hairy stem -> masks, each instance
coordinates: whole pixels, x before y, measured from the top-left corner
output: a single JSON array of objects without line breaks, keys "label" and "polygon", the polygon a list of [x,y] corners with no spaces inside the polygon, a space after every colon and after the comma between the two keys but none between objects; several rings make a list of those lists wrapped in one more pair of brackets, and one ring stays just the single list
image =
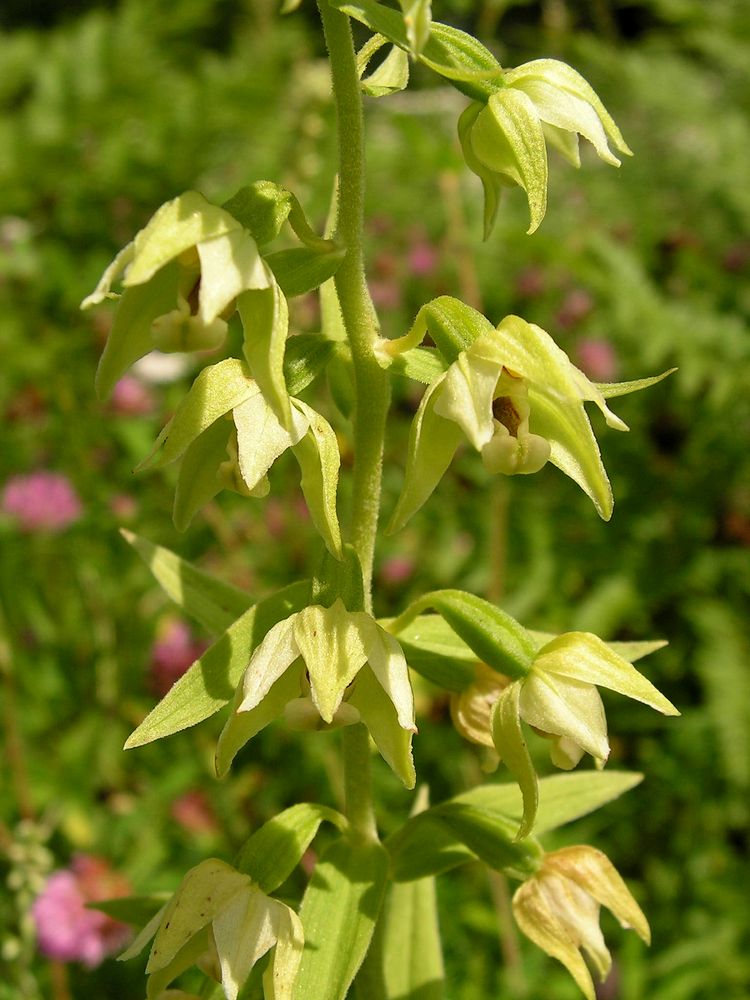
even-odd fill
[{"label": "hairy stem", "polygon": [[[339,158],[339,197],[336,239],[346,247],[346,255],[336,275],[335,280],[343,321],[351,348],[355,380],[353,500],[351,538],[362,565],[366,611],[372,611],[371,585],[373,561],[380,504],[384,432],[390,397],[388,377],[375,358],[374,345],[378,332],[377,320],[367,288],[364,266],[363,233],[365,166],[363,108],[353,40],[349,19],[331,6],[327,0],[318,0],[330,61],[334,98],[337,115]],[[368,734],[364,726],[357,724],[343,730],[345,810],[354,830],[366,838],[377,837],[372,800],[371,773],[371,754]]]},{"label": "hairy stem", "polygon": [[365,163],[362,100],[349,18],[331,7],[328,0],[318,0],[330,62],[337,117],[339,150],[339,200],[336,239],[346,247],[347,253],[334,279],[346,332],[351,348],[355,380],[353,504],[351,526],[351,539],[361,561],[364,579],[366,609],[371,610],[372,569],[380,503],[384,433],[390,395],[388,376],[377,362],[373,348],[378,332],[378,324],[367,287],[364,268],[363,227]]}]

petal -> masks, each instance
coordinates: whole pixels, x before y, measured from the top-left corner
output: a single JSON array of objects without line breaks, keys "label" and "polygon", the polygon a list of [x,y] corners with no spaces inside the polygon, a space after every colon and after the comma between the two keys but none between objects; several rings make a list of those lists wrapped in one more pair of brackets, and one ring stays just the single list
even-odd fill
[{"label": "petal", "polygon": [[594,685],[564,678],[544,671],[535,660],[531,672],[522,684],[519,704],[521,717],[530,725],[546,733],[569,738],[598,760],[606,760],[610,753],[607,737],[606,720],[600,696]]},{"label": "petal", "polygon": [[619,151],[627,155],[632,155],[618,128],[594,90],[580,74],[566,63],[551,59],[539,59],[505,72],[505,82],[511,86],[518,86],[523,82],[533,79],[539,79],[588,103],[595,111],[608,137]]},{"label": "petal", "polygon": [[197,244],[201,267],[201,275],[198,314],[205,324],[212,322],[243,292],[250,289],[264,289],[270,287],[273,280],[269,270],[260,257],[256,243],[245,229],[236,229],[216,238]]},{"label": "petal", "polygon": [[248,711],[237,711],[244,695],[242,685],[239,686],[235,695],[230,714],[219,737],[216,750],[215,766],[218,777],[225,777],[235,756],[243,746],[259,732],[282,714],[288,703],[299,696],[304,666],[300,660],[299,664],[290,667],[276,680],[258,705]]},{"label": "petal", "polygon": [[613,166],[620,166],[620,160],[611,153],[607,141],[607,136],[597,113],[588,102],[541,79],[528,78],[519,82],[516,86],[532,100],[539,116],[542,121],[563,130],[580,134],[592,144],[601,159]]},{"label": "petal", "polygon": [[666,715],[675,716],[681,714],[635,667],[595,635],[584,632],[572,632],[560,636],[543,646],[535,660],[534,668],[559,677],[604,687],[641,702]]},{"label": "petal", "polygon": [[405,478],[402,491],[388,527],[388,533],[393,533],[400,529],[427,500],[448,468],[462,437],[460,428],[453,422],[440,417],[435,411],[435,404],[439,400],[443,385],[442,377],[428,388],[421,402],[410,431]]},{"label": "petal", "polygon": [[412,743],[413,729],[405,729],[400,725],[394,705],[376,678],[370,667],[366,665],[360,670],[347,703],[359,710],[360,716],[376,745],[382,757],[407,788],[412,789],[417,781],[412,755]]},{"label": "petal", "polygon": [[271,916],[277,943],[273,957],[266,970],[263,981],[265,1000],[292,1000],[294,985],[301,960],[304,946],[304,934],[301,920],[291,908],[275,900],[269,900],[271,907]]},{"label": "petal", "polygon": [[219,473],[227,458],[227,447],[232,430],[229,422],[217,420],[198,436],[189,446],[182,457],[176,486],[173,511],[173,521],[178,531],[186,531],[196,513],[212,500],[225,486]]},{"label": "petal", "polygon": [[570,132],[545,123],[543,123],[543,130],[547,144],[557,150],[573,167],[580,168],[579,137],[577,132]]},{"label": "petal", "polygon": [[295,642],[305,662],[310,680],[312,698],[324,721],[330,723],[343,697],[344,692],[366,661],[366,654],[353,616],[346,609],[341,600],[337,599],[331,609],[315,605],[304,609],[295,617],[294,626]]},{"label": "petal", "polygon": [[211,204],[198,192],[188,191],[160,207],[143,230],[136,235],[134,242],[134,254],[123,281],[124,286],[128,287],[145,283],[162,267],[199,243],[240,229],[240,224],[225,211]]},{"label": "petal", "polygon": [[232,409],[232,416],[237,431],[238,459],[242,478],[249,490],[253,490],[266,474],[272,465],[283,452],[297,444],[308,430],[308,419],[296,409],[293,414],[291,430],[286,430],[280,423],[278,418],[261,393],[257,393]]},{"label": "petal", "polygon": [[487,105],[478,115],[470,136],[473,151],[481,162],[492,170],[507,176],[526,191],[530,214],[530,226],[527,233],[535,232],[546,213],[548,173],[546,147],[540,120],[532,101],[518,90],[506,87],[492,94]]},{"label": "petal", "polygon": [[189,940],[227,906],[237,894],[250,885],[250,879],[218,859],[208,859],[189,871],[183,879],[166,908],[162,922],[153,944],[146,969],[149,974],[165,968]]},{"label": "petal", "polygon": [[216,916],[213,922],[213,931],[221,969],[222,984],[227,1000],[236,1000],[239,992],[256,962],[274,946],[276,938],[269,898],[258,889],[251,887],[238,895],[236,899]]},{"label": "petal", "polygon": [[515,839],[522,839],[531,833],[538,808],[539,796],[537,776],[530,757],[520,724],[520,699],[523,682],[513,682],[501,693],[492,711],[491,720],[493,742],[500,758],[504,762],[519,785],[523,800],[523,817]]},{"label": "petal", "polygon": [[173,417],[160,433],[150,455],[137,467],[137,471],[147,468],[160,468],[180,458],[191,443],[205,430],[222,416],[249,398],[258,395],[260,391],[256,382],[250,378],[247,367],[238,359],[228,358],[202,370],[179,405]]},{"label": "petal", "polygon": [[394,636],[382,629],[369,614],[356,613],[351,616],[355,623],[369,664],[376,678],[396,709],[399,724],[402,728],[415,732],[414,701],[406,660],[400,645]]},{"label": "petal", "polygon": [[501,175],[484,165],[475,154],[471,141],[471,131],[478,115],[483,110],[484,104],[476,102],[469,105],[460,116],[458,122],[458,134],[465,162],[469,169],[481,180],[484,196],[484,230],[483,234],[485,241],[490,236],[495,224],[499,207],[501,193],[504,185]]},{"label": "petal", "polygon": [[244,332],[243,351],[250,370],[269,404],[284,427],[289,428],[291,424],[290,400],[284,375],[283,365],[289,325],[288,301],[268,268],[270,287],[245,291],[238,297],[237,304]]},{"label": "petal", "polygon": [[473,357],[470,348],[468,352],[462,352],[454,363],[450,365],[443,379],[443,388],[436,400],[434,409],[436,414],[459,425],[475,449],[479,451],[492,439],[494,427],[492,405],[496,385],[502,370],[502,364],[482,357]]},{"label": "petal", "polygon": [[236,711],[246,712],[256,707],[269,692],[271,688],[300,654],[300,650],[295,639],[295,624],[297,613],[273,625],[253,654],[243,677],[242,686],[242,699]]},{"label": "petal", "polygon": [[179,268],[176,264],[163,270],[145,285],[125,290],[119,299],[111,330],[97,368],[96,377],[96,391],[99,399],[106,399],[122,374],[133,364],[153,349],[152,322],[175,306],[179,290]]},{"label": "petal", "polygon": [[513,911],[516,922],[523,933],[541,949],[564,965],[588,1000],[596,1000],[593,982],[587,967],[577,947],[555,909],[550,909],[547,898],[543,891],[538,877],[532,877],[517,890],[513,898]]},{"label": "petal", "polygon": [[573,881],[552,871],[545,863],[540,880],[542,893],[551,912],[555,914],[571,939],[578,948],[582,948],[588,953],[599,976],[603,980],[611,969],[611,956],[604,940],[600,925],[600,906],[592,896]]},{"label": "petal", "polygon": [[301,487],[314,524],[324,541],[329,552],[337,559],[342,559],[341,537],[337,511],[337,494],[340,460],[338,440],[332,427],[324,417],[301,400],[293,399],[292,404],[292,420],[296,424],[303,420],[307,423],[307,431],[292,448],[301,470]]},{"label": "petal", "polygon": [[116,294],[111,292],[111,285],[118,278],[122,272],[132,260],[135,252],[135,242],[130,242],[119,252],[111,263],[107,266],[94,291],[82,301],[80,308],[85,309],[98,304],[107,299],[116,299],[120,297]]},{"label": "petal", "polygon": [[573,846],[553,852],[546,857],[544,865],[553,868],[575,882],[599,903],[610,910],[623,927],[634,929],[646,943],[650,944],[650,929],[645,916],[617,871],[603,852],[589,846]]}]

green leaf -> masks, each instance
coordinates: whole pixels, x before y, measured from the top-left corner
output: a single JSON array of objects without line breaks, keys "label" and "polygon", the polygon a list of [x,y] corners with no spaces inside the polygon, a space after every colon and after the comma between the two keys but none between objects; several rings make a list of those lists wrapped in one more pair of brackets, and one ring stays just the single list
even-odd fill
[{"label": "green leaf", "polygon": [[154,320],[174,308],[177,301],[179,286],[179,266],[174,263],[164,268],[147,284],[126,289],[119,299],[111,330],[97,368],[95,384],[97,395],[102,400],[108,398],[116,382],[129,367],[154,348],[151,328]]},{"label": "green leaf", "polygon": [[413,602],[404,613],[392,622],[391,629],[396,635],[421,612],[432,606],[472,651],[478,660],[510,678],[524,677],[529,671],[535,650],[533,643],[525,629],[510,616],[494,605],[474,595],[459,590],[442,590],[429,593]]},{"label": "green leaf", "polygon": [[[474,681],[477,656],[459,637],[440,615],[421,615],[399,632],[398,639],[410,667],[430,681],[447,690],[461,692]],[[394,619],[382,619],[379,623],[389,631]]]},{"label": "green leaf", "polygon": [[309,582],[302,581],[292,584],[248,609],[185,673],[131,735],[125,745],[126,749],[140,746],[192,726],[211,716],[231,699],[254,650],[268,630],[275,624],[305,606],[309,591]]},{"label": "green leaf", "polygon": [[502,85],[503,72],[501,66],[489,50],[473,36],[449,25],[433,21],[430,34],[419,59],[435,72],[447,79],[456,88],[471,98],[484,101]]},{"label": "green leaf", "polygon": [[254,882],[266,893],[271,893],[286,881],[313,840],[322,822],[327,821],[333,824],[343,833],[347,827],[347,822],[342,814],[328,807],[312,803],[300,803],[285,810],[274,817],[249,838],[240,850],[235,866],[240,871],[250,875]]},{"label": "green leaf", "polygon": [[388,854],[380,844],[367,842],[353,843],[343,839],[333,844],[319,860],[304,896],[300,913],[305,933],[305,948],[294,991],[295,1000],[343,1000],[367,952],[380,911],[388,878]]},{"label": "green leaf", "polygon": [[407,882],[392,883],[388,891],[372,945],[355,982],[355,997],[370,1000],[444,1000],[444,971],[434,878],[426,878]]},{"label": "green leaf", "polygon": [[498,812],[455,800],[450,800],[423,812],[412,818],[385,841],[391,860],[393,878],[397,881],[408,881],[439,874],[468,861],[480,859],[497,870],[515,874],[524,873],[529,874],[535,869],[540,849],[534,840],[515,840],[517,823]]},{"label": "green leaf", "polygon": [[217,634],[222,632],[247,610],[251,602],[250,594],[207,573],[165,547],[159,546],[125,529],[121,529],[120,534],[139,554],[165,592],[184,612],[192,617],[210,633]]},{"label": "green leaf", "polygon": [[[553,775],[539,780],[539,803],[534,831],[538,835],[555,829],[598,809],[638,785],[644,779],[642,774],[606,770],[601,772],[592,771]],[[524,812],[520,789],[516,783],[482,785],[456,796],[455,801],[468,803],[489,811],[499,813],[514,820],[519,820]]]},{"label": "green leaf", "polygon": [[315,380],[324,369],[336,351],[336,345],[324,335],[313,333],[303,333],[292,337],[287,341],[286,352],[284,358],[284,375],[289,395],[297,396]]},{"label": "green leaf", "polygon": [[283,292],[288,298],[304,294],[318,287],[335,274],[347,252],[341,248],[323,252],[306,247],[296,247],[279,251],[267,255],[264,259],[273,272]]},{"label": "green leaf", "polygon": [[301,469],[301,487],[313,521],[329,552],[337,559],[342,559],[341,537],[336,508],[340,459],[337,438],[329,423],[318,413],[300,400],[295,400],[294,405],[309,421],[309,430],[292,449]]},{"label": "green leaf", "polygon": [[[430,34],[419,57],[426,65],[450,81],[453,86],[472,97],[484,100],[501,85],[502,69],[493,55],[474,37],[458,29],[436,22],[432,22]],[[331,0],[333,6],[364,24],[372,31],[382,35],[394,44],[406,51],[411,50],[407,26],[401,13],[371,0]]]}]

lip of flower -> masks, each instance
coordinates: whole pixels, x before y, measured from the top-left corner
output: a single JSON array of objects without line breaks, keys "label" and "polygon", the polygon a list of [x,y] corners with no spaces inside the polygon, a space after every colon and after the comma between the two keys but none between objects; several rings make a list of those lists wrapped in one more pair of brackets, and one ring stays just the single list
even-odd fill
[{"label": "lip of flower", "polygon": [[485,239],[494,225],[502,186],[517,185],[526,191],[530,214],[529,234],[537,229],[546,212],[548,173],[546,140],[555,146],[573,166],[581,166],[578,148],[580,134],[591,143],[602,160],[614,166],[620,166],[620,161],[609,148],[610,142],[620,153],[632,155],[618,128],[595,92],[580,74],[562,62],[543,58],[503,72],[503,85],[489,96],[486,104],[474,103],[468,106],[459,120],[459,136],[467,165],[482,181],[485,193]]},{"label": "lip of flower", "polygon": [[296,728],[319,728],[314,715],[326,726],[351,724],[360,720],[366,725],[383,757],[408,788],[414,786],[415,778],[410,739],[415,731],[414,702],[406,661],[398,641],[364,612],[349,612],[339,598],[329,609],[314,604],[274,625],[254,652],[236,693],[230,717],[220,737],[217,752],[217,772],[225,774],[239,748],[282,713]]},{"label": "lip of flower", "polygon": [[611,967],[611,956],[604,941],[599,925],[599,910],[602,905],[609,909],[624,928],[634,929],[646,944],[650,944],[650,930],[646,918],[617,871],[603,852],[587,846],[572,846],[546,855],[539,870],[518,888],[513,899],[513,911],[516,922],[523,933],[539,947],[564,965],[588,1000],[595,1000],[595,991],[591,975],[581,954],[581,948],[587,952],[601,980],[605,979]]}]

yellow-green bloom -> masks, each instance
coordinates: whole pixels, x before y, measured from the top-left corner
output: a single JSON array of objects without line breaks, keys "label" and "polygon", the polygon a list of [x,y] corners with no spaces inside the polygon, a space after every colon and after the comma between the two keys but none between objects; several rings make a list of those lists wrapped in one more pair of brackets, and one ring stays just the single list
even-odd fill
[{"label": "yellow-green bloom", "polygon": [[524,800],[524,812],[519,838],[532,831],[538,800],[537,778],[524,739],[521,722],[552,738],[551,758],[554,764],[565,769],[574,768],[585,752],[589,753],[600,767],[604,765],[610,752],[604,708],[597,687],[603,687],[640,702],[668,716],[680,715],[674,705],[651,684],[630,662],[592,633],[570,632],[556,637],[542,645],[534,657],[527,675],[510,683],[498,696],[491,717],[493,742],[499,755],[519,782]]},{"label": "yellow-green bloom", "polygon": [[[471,321],[482,331],[426,391],[412,425],[404,484],[389,530],[396,531],[425,503],[444,473],[463,438],[479,452],[488,471],[507,475],[536,473],[549,461],[585,490],[603,519],[611,518],[613,503],[611,488],[584,404],[590,401],[600,408],[609,427],[626,432],[628,426],[610,410],[604,397],[634,391],[657,382],[662,376],[609,386],[596,386],[576,367],[543,329],[516,316],[507,316],[495,329],[477,312]],[[414,346],[414,336],[410,334],[382,349],[394,353]]]},{"label": "yellow-green bloom", "polygon": [[[230,213],[210,203],[197,192],[190,191],[162,205],[148,223],[108,266],[94,292],[81,303],[84,309],[108,299],[118,299],[118,309],[97,372],[97,393],[105,398],[125,369],[156,347],[163,351],[189,351],[216,347],[223,341],[227,330],[226,318],[232,313],[242,292],[272,288],[276,281],[260,255],[254,239]],[[112,292],[112,285],[121,278],[122,295]]]},{"label": "yellow-green bloom", "polygon": [[397,640],[363,612],[349,612],[339,598],[330,608],[312,605],[273,626],[254,652],[235,695],[232,713],[220,737],[217,753],[217,772],[225,774],[239,748],[282,713],[292,726],[310,729],[364,722],[383,757],[408,788],[416,784],[410,744],[415,728],[413,695],[404,654]]},{"label": "yellow-green bloom", "polygon": [[148,977],[147,999],[158,998],[174,979],[192,965],[198,965],[207,974],[221,982],[227,1000],[236,1000],[255,963],[273,948],[274,954],[264,975],[264,995],[267,1000],[291,1000],[294,983],[302,954],[304,938],[300,919],[291,908],[264,893],[249,877],[217,859],[208,859],[189,871],[169,902],[146,926],[122,957],[126,959],[137,955],[149,941],[154,938],[146,969]]},{"label": "yellow-green bloom", "polygon": [[601,981],[605,979],[611,967],[611,956],[604,941],[599,924],[599,912],[602,905],[608,908],[624,928],[633,929],[646,943],[650,943],[650,931],[646,918],[615,868],[602,852],[587,846],[572,846],[546,855],[539,870],[516,891],[513,900],[514,917],[521,931],[543,950],[564,965],[588,1000],[595,1000],[594,983],[581,953],[585,950]]},{"label": "yellow-green bloom", "polygon": [[526,191],[530,214],[529,234],[539,226],[546,212],[548,172],[546,142],[550,141],[575,167],[580,165],[578,146],[580,134],[592,144],[600,158],[611,165],[619,166],[620,162],[610,149],[610,142],[620,153],[631,154],[615,123],[594,91],[581,75],[564,63],[549,58],[527,63],[517,68],[503,71],[502,86],[490,95],[486,104],[475,102],[466,109],[459,120],[459,136],[467,165],[482,181],[485,193],[485,238],[491,231],[495,220],[502,186],[518,185]]}]

